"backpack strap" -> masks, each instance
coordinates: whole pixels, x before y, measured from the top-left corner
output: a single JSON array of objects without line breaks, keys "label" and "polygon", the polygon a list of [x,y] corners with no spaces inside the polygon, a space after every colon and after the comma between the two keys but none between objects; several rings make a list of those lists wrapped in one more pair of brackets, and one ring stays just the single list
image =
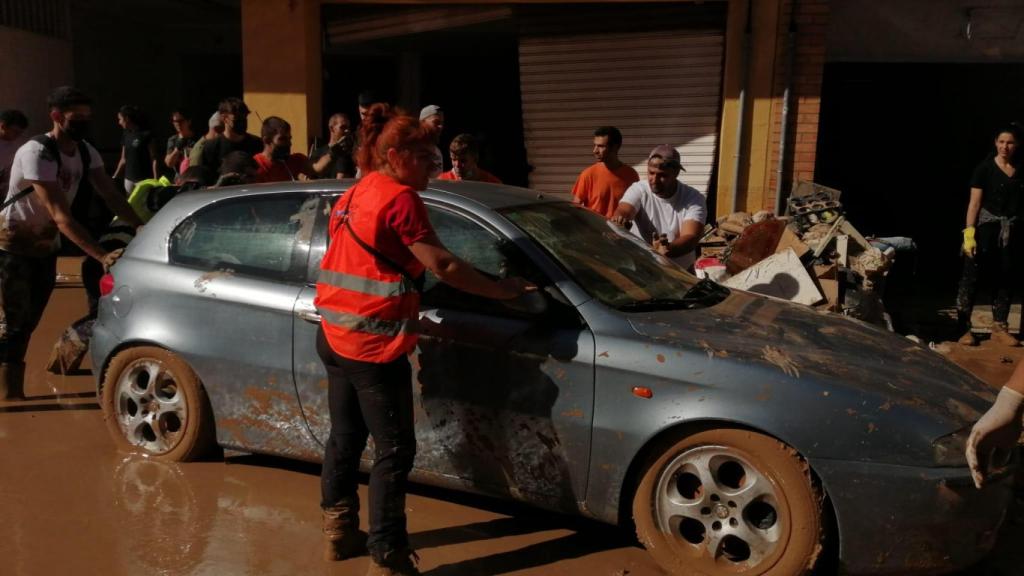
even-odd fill
[{"label": "backpack strap", "polygon": [[[87,142],[84,140],[79,140],[77,143],[83,171],[82,174],[82,180],[87,180],[91,165],[91,155],[88,149]],[[58,161],[58,168],[59,166],[59,159]]]},{"label": "backpack strap", "polygon": [[[34,136],[31,140],[43,145],[45,150],[54,158],[57,164],[58,174],[61,167],[61,155],[56,140],[48,134]],[[14,203],[31,193],[34,189],[31,185],[14,194],[13,196],[5,200],[0,207],[0,213]]]}]

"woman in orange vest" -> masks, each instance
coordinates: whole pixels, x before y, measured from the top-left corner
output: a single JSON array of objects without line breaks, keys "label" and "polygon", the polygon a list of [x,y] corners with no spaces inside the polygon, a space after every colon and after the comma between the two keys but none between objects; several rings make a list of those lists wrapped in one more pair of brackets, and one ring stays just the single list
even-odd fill
[{"label": "woman in orange vest", "polygon": [[448,251],[440,242],[430,224],[425,206],[417,191],[425,189],[433,167],[433,140],[416,119],[391,110],[386,104],[375,104],[362,124],[357,162],[364,177],[336,202],[330,218],[331,242],[322,262],[315,303],[322,319],[316,347],[328,373],[331,429],[325,450],[322,478],[322,502],[327,560],[337,560],[361,554],[363,545],[358,526],[357,474],[360,458],[369,434],[373,434],[375,455],[369,483],[370,528],[366,546],[372,558],[368,575],[419,574],[407,539],[405,509],[406,482],[415,456],[411,371],[407,355],[415,349],[420,290],[425,270],[430,270],[438,279],[466,292],[496,299],[511,299],[536,288],[519,277],[493,281]]}]

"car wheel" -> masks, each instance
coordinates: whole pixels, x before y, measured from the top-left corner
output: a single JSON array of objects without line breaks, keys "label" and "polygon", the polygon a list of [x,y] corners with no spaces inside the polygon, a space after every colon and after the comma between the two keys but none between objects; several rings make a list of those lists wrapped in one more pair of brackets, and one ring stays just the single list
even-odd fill
[{"label": "car wheel", "polygon": [[105,419],[109,430],[119,448],[138,452],[167,461],[187,461],[201,458],[214,444],[214,426],[212,412],[205,392],[193,370],[178,356],[161,348],[144,346],[131,348],[117,354],[110,363],[103,382],[102,403]]},{"label": "car wheel", "polygon": [[811,479],[808,465],[793,449],[773,438],[750,431],[737,429],[714,429],[699,432],[668,444],[653,455],[639,485],[633,501],[633,515],[639,539],[660,565],[672,575],[754,575],[791,576],[809,573],[820,553],[823,539],[822,498]]}]

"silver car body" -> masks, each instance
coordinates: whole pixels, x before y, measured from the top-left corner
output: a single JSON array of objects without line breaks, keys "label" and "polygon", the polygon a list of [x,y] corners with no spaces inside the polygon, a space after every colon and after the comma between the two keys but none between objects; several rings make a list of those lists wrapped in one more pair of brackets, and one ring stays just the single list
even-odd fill
[{"label": "silver car body", "polygon": [[[657,440],[692,425],[708,423],[751,428],[777,438],[803,455],[827,493],[839,534],[841,560],[848,573],[937,572],[969,564],[990,548],[1010,497],[1008,478],[976,491],[961,457],[962,434],[993,397],[983,383],[924,347],[861,322],[734,290],[723,302],[703,309],[627,313],[604,305],[589,294],[539,244],[501,214],[503,208],[568,200],[501,185],[435,182],[422,194],[434,219],[451,213],[518,247],[550,284],[548,299],[577,317],[577,322],[524,315],[490,315],[472,307],[423,305],[423,336],[412,358],[418,449],[414,479],[431,484],[515,498],[550,509],[572,512],[613,523],[622,521],[641,468]],[[317,265],[325,249],[330,201],[351,183],[331,181],[239,187],[183,194],[155,215],[114,268],[115,290],[103,299],[91,347],[98,380],[117,351],[141,344],[161,346],[185,358],[204,383],[215,417],[218,444],[228,448],[319,462],[329,427],[326,375],[314,348],[317,316],[313,303]],[[230,262],[209,266],[173,264],[169,258],[170,239],[191,216],[219,203],[294,197],[296,245],[291,279],[266,279],[229,270]],[[652,390],[649,400],[633,393],[638,385]]]}]

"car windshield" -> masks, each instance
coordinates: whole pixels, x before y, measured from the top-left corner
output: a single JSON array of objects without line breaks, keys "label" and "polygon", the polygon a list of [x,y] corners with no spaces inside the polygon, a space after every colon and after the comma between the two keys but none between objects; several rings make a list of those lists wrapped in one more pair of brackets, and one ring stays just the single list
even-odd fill
[{"label": "car windshield", "polygon": [[594,213],[570,203],[546,203],[502,209],[501,213],[523,231],[534,239],[556,259],[582,288],[605,304],[620,309],[639,309],[638,306],[657,307],[684,307],[701,290],[691,291],[698,283],[698,279],[668,259],[652,251],[636,236]]}]

